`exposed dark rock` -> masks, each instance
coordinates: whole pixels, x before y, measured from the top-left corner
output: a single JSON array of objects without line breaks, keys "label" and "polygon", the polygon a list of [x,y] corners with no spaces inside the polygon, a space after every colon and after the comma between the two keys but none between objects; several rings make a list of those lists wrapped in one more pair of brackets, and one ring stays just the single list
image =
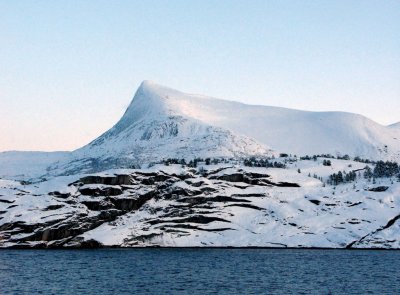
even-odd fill
[{"label": "exposed dark rock", "polygon": [[276,184],[276,186],[281,187],[300,187],[300,185],[296,183],[282,182],[280,182]]},{"label": "exposed dark rock", "polygon": [[43,227],[36,230],[33,235],[26,237],[21,239],[21,241],[44,241],[63,240],[61,244],[65,243],[70,239],[87,231],[95,228],[105,222],[115,220],[116,217],[121,215],[123,213],[118,210],[108,210],[106,211],[101,211],[97,216],[91,217],[84,216],[82,217],[76,216],[76,217],[61,221],[49,227]]},{"label": "exposed dark rock", "polygon": [[147,199],[145,198],[137,197],[127,198],[129,197],[125,198],[111,198],[109,199],[114,205],[117,209],[124,211],[130,211],[139,209],[144,203]]},{"label": "exposed dark rock", "polygon": [[[236,229],[228,228],[215,228],[209,229],[203,228],[196,226],[188,224],[180,224],[176,225],[169,225],[168,227],[176,228],[183,229],[191,229],[203,231],[212,232],[219,232],[229,230],[234,230]],[[160,227],[160,229],[166,229],[167,227],[168,226],[162,226],[164,227]]]},{"label": "exposed dark rock", "polygon": [[103,246],[102,244],[95,240],[91,239],[92,240],[84,240],[80,243],[79,248],[86,249],[91,249],[102,248]]},{"label": "exposed dark rock", "polygon": [[232,206],[241,207],[248,208],[262,211],[263,210],[265,209],[260,207],[259,207],[255,205],[249,204],[245,204],[240,203],[236,204],[231,204],[224,206],[227,207],[234,207]]},{"label": "exposed dark rock", "polygon": [[348,206],[349,207],[357,206],[358,205],[362,204],[362,202],[358,202],[354,203]]},{"label": "exposed dark rock", "polygon": [[239,197],[254,198],[252,197],[260,198],[265,197],[265,194],[256,194],[252,193],[254,194],[234,194],[230,196],[235,197]]},{"label": "exposed dark rock", "polygon": [[219,176],[210,176],[209,179],[214,179],[226,181],[231,182],[244,182],[244,180],[245,178],[243,173],[235,173],[231,174],[226,174]]},{"label": "exposed dark rock", "polygon": [[190,180],[185,180],[186,183],[194,187],[199,187],[203,185],[204,183],[204,181],[200,181],[194,182]]},{"label": "exposed dark rock", "polygon": [[309,200],[310,202],[316,205],[318,205],[322,202],[319,200],[311,199],[313,200]]},{"label": "exposed dark rock", "polygon": [[103,187],[83,187],[79,188],[79,192],[83,195],[94,196],[112,196],[121,195],[122,193],[123,192],[121,187],[111,186],[107,186]]},{"label": "exposed dark rock", "polygon": [[253,172],[248,172],[244,174],[247,174],[245,175],[251,178],[269,178],[270,176],[266,174],[262,174]]},{"label": "exposed dark rock", "polygon": [[159,236],[161,236],[161,234],[151,233],[146,235],[132,236],[131,238],[123,240],[125,244],[136,245],[139,243],[137,242],[143,242],[150,241],[155,238]]},{"label": "exposed dark rock", "polygon": [[383,192],[387,190],[388,188],[388,186],[377,186],[379,187],[369,188],[368,191],[377,192]]},{"label": "exposed dark rock", "polygon": [[[229,173],[221,174],[223,168],[213,172],[196,172],[195,170],[177,175],[164,172],[148,172],[134,171],[130,174],[86,176],[71,184],[73,193],[51,192],[47,202],[38,207],[33,206],[27,210],[41,210],[41,221],[31,225],[18,221],[0,225],[0,244],[5,241],[14,243],[20,247],[56,248],[60,247],[97,248],[104,246],[93,240],[85,240],[81,235],[105,223],[116,226],[125,219],[116,221],[117,218],[135,210],[139,210],[154,216],[150,219],[143,217],[136,228],[131,231],[141,234],[124,240],[124,246],[136,246],[158,244],[157,236],[169,233],[176,237],[194,234],[189,230],[216,232],[236,229],[221,226],[220,222],[229,223],[229,217],[235,215],[239,210],[222,210],[228,207],[241,207],[265,212],[260,215],[270,216],[272,220],[304,230],[309,228],[299,226],[289,218],[274,216],[274,211],[254,205],[254,198],[271,198],[271,201],[284,205],[287,201],[268,193],[269,187],[299,187],[298,183],[282,182],[273,182],[268,174],[248,172],[238,169],[229,169]],[[353,203],[349,201],[335,203],[327,196],[323,203],[315,198],[308,201],[321,207],[312,207],[313,211],[335,213],[334,207],[340,204],[350,207],[362,204],[362,202]],[[12,206],[13,201],[0,199],[1,202],[11,205],[6,211],[0,211],[0,215],[6,213],[8,209],[17,206],[30,193],[16,190],[14,194],[21,194],[16,204]],[[391,227],[400,217],[396,216],[374,232]],[[351,228],[357,228],[347,224],[358,224],[362,221],[353,218],[342,223]],[[384,191],[380,186],[369,191]],[[251,185],[264,186],[253,190]],[[263,220],[258,224],[267,224],[268,220]],[[303,234],[315,234],[311,232],[299,232]],[[15,213],[16,219],[23,216]],[[217,228],[208,228],[213,224]],[[339,227],[332,227],[336,229],[347,229]],[[141,235],[148,231],[149,235]],[[298,209],[301,213],[306,210]],[[42,211],[53,211],[47,213]]]},{"label": "exposed dark rock", "polygon": [[382,229],[382,230],[386,229],[390,227],[399,219],[400,219],[400,215],[398,215],[396,216],[390,220],[388,222]]},{"label": "exposed dark rock", "polygon": [[91,201],[86,200],[81,202],[83,204],[90,210],[97,211],[105,210],[109,209],[114,208],[114,205],[110,202],[103,200],[89,200]]},{"label": "exposed dark rock", "polygon": [[57,191],[53,191],[55,192],[51,192],[48,194],[56,197],[65,199],[69,197],[71,195],[68,193],[61,193]]},{"label": "exposed dark rock", "polygon": [[51,205],[47,207],[44,209],[42,210],[45,211],[56,210],[61,208],[65,206],[60,204],[58,205]]},{"label": "exposed dark rock", "polygon": [[209,202],[213,203],[218,202],[224,202],[222,203],[231,202],[251,202],[251,201],[244,199],[239,199],[227,196],[204,197],[203,197],[199,197],[181,198],[176,201],[181,202],[183,202],[188,203],[192,205],[204,204]]},{"label": "exposed dark rock", "polygon": [[111,176],[87,176],[82,178],[77,182],[74,184],[80,183],[84,185],[85,184],[94,184],[115,185],[129,185],[134,183],[132,179],[131,175],[115,175]]},{"label": "exposed dark rock", "polygon": [[180,219],[162,220],[158,220],[160,219],[148,221],[148,223],[152,225],[156,224],[165,223],[193,223],[206,224],[210,223],[214,221],[225,222],[229,223],[230,222],[222,218],[205,216],[199,215],[195,215],[197,216],[192,216],[185,218]]},{"label": "exposed dark rock", "polygon": [[10,204],[16,202],[14,200],[12,201],[8,200],[0,199],[0,203],[6,203]]}]

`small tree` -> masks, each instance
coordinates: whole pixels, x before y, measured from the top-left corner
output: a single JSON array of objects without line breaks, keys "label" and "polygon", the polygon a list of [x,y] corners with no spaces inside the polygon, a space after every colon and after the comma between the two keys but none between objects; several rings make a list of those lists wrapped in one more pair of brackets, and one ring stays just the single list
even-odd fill
[{"label": "small tree", "polygon": [[365,168],[364,174],[364,178],[369,180],[373,176],[372,169],[367,165]]}]

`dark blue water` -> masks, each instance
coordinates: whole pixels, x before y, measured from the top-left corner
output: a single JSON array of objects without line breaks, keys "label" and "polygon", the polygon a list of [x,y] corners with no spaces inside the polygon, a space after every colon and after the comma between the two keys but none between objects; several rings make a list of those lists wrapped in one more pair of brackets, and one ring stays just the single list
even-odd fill
[{"label": "dark blue water", "polygon": [[0,294],[375,294],[400,294],[400,251],[356,251],[334,250],[284,250],[262,249],[138,249],[120,250],[109,249],[101,250],[0,250]]}]

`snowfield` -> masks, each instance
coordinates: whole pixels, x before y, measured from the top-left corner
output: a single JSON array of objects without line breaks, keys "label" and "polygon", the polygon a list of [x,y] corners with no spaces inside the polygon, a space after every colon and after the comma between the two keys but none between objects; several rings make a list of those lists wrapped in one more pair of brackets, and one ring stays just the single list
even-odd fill
[{"label": "snowfield", "polygon": [[[145,80],[140,86],[126,112],[116,125],[86,146],[71,152],[0,152],[0,247],[101,247],[106,246],[129,247],[165,246],[172,247],[312,247],[335,248],[400,248],[400,171],[397,163],[400,159],[400,123],[384,126],[360,115],[338,112],[311,112],[264,106],[255,106],[197,95],[186,94]],[[393,161],[386,166],[378,160]],[[380,164],[386,167],[383,172],[378,169]]]}]

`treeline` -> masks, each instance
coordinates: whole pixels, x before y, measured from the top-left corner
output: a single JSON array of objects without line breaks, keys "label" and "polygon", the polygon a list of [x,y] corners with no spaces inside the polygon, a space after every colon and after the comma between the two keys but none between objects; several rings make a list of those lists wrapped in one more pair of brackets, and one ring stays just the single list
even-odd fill
[{"label": "treeline", "polygon": [[373,178],[392,177],[396,176],[400,177],[400,168],[398,163],[394,162],[386,161],[387,162],[381,161],[377,161],[373,170],[368,166],[366,166],[364,173],[364,178],[369,179]]},{"label": "treeline", "polygon": [[[369,181],[375,182],[375,179],[380,178],[385,178],[396,177],[399,182],[400,180],[400,167],[398,163],[394,162],[386,161],[387,162],[381,161],[377,161],[373,169],[367,165],[364,169],[362,176]],[[328,179],[326,183],[333,185],[337,185],[341,183],[347,183],[355,181],[357,177],[361,177],[360,171],[357,175],[356,171],[351,171],[347,173],[344,170],[343,172],[339,171],[339,172],[331,174]]]},{"label": "treeline", "polygon": [[341,183],[347,183],[355,181],[357,177],[357,175],[355,171],[351,171],[347,173],[344,170],[343,172],[339,171],[338,173],[334,173],[330,175],[327,181],[327,184],[333,185],[337,185]]},{"label": "treeline", "polygon": [[[192,160],[188,161],[184,159],[174,158],[169,158],[161,161],[161,164],[167,165],[178,164],[184,166],[196,168],[200,162],[201,163],[207,165],[216,165],[222,163],[230,163],[233,161],[238,161],[234,159],[212,158],[195,158]],[[273,159],[258,159],[254,157],[249,157],[251,158],[246,158],[239,160],[239,162],[245,166],[250,167],[256,167],[277,168],[286,168],[285,163],[280,162]]]},{"label": "treeline", "polygon": [[[319,158],[333,159],[344,160],[351,160],[351,158],[350,156],[346,154],[341,156],[341,155],[336,156],[336,157],[330,154],[321,154],[317,155],[309,156],[310,155],[302,156],[301,155],[300,160],[312,160],[316,161]],[[377,163],[373,161],[368,159],[364,159],[357,156],[353,158],[353,161],[358,162],[369,164],[374,164]]]},{"label": "treeline", "polygon": [[229,163],[228,159],[210,158],[202,159],[204,158],[194,158],[194,159],[187,162],[185,159],[171,158],[167,158],[169,159],[162,160],[162,162],[161,163],[167,166],[173,164],[178,164],[184,166],[196,168],[198,165],[198,163],[205,163],[205,165],[212,165],[210,164],[216,165],[220,163]]},{"label": "treeline", "polygon": [[316,161],[319,157],[320,158],[335,159],[335,157],[329,154],[319,154],[321,155],[317,155],[309,156],[310,155],[302,156],[301,155],[300,160],[312,160]]},{"label": "treeline", "polygon": [[250,157],[252,158],[246,158],[243,160],[243,164],[244,166],[253,167],[257,167],[276,168],[286,168],[286,165],[283,163],[277,161],[265,159],[257,159],[254,157]]}]

